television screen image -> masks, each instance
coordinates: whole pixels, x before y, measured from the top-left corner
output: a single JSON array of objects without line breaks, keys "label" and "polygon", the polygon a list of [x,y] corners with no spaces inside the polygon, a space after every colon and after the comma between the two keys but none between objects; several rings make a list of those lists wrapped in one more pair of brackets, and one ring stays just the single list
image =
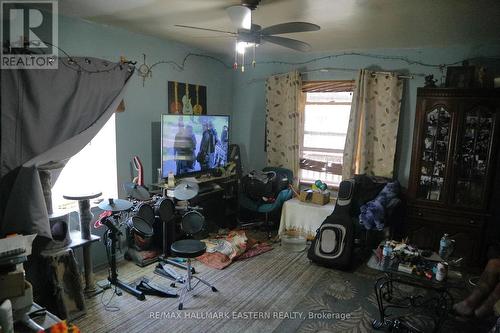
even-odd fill
[{"label": "television screen image", "polygon": [[170,171],[176,176],[207,171],[214,168],[226,166],[227,158],[229,142],[229,116],[216,116],[208,115],[204,116],[190,115],[161,115],[161,147],[162,177],[167,178]]}]

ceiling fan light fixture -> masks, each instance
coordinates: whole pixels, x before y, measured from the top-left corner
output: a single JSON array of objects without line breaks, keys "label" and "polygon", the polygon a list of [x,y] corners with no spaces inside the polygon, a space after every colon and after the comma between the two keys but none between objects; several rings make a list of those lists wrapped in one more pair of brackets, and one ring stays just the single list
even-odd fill
[{"label": "ceiling fan light fixture", "polygon": [[257,44],[252,42],[238,41],[236,43],[236,50],[239,54],[243,54],[246,52],[246,48],[254,47],[258,45]]},{"label": "ceiling fan light fixture", "polygon": [[235,5],[237,6],[232,6],[227,8],[226,10],[234,26],[235,26],[240,29],[244,29],[249,30],[251,29],[251,23],[252,19],[251,14],[251,9],[247,7],[239,5]]}]

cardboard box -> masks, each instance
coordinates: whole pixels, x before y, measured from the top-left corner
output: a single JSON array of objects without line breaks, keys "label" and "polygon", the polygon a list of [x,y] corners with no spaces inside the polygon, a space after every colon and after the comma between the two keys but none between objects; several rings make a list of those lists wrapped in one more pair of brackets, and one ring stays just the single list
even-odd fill
[{"label": "cardboard box", "polygon": [[4,299],[16,297],[23,296],[25,292],[25,279],[23,271],[15,271],[3,274],[0,274],[0,300],[4,300]]},{"label": "cardboard box", "polygon": [[[299,200],[303,202],[309,202],[320,205],[324,205],[330,202],[330,192],[326,192],[312,191],[312,193],[307,191],[301,191],[299,196]],[[312,194],[308,197],[309,192],[310,193]]]}]

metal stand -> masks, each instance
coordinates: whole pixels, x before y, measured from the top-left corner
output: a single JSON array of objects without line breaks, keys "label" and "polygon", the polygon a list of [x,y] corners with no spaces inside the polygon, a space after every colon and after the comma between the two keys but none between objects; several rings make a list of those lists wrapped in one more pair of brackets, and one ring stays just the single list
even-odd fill
[{"label": "metal stand", "polygon": [[[112,228],[108,227],[108,231],[111,241],[110,275],[108,279],[112,285],[118,287],[124,291],[129,293],[134,296],[139,300],[145,300],[145,296],[144,293],[134,288],[118,279],[116,260],[116,245],[118,240],[118,236],[117,231]],[[119,218],[115,215],[112,216],[116,219]],[[118,296],[122,294],[117,292]]]},{"label": "metal stand", "polygon": [[[186,276],[184,280],[184,284],[181,290],[180,295],[178,309],[181,310],[183,309],[183,303],[185,295],[189,292],[195,289],[195,288],[200,282],[204,284],[210,288],[213,292],[217,292],[218,291],[213,285],[197,276],[193,275],[191,270],[192,268],[191,263],[191,259],[187,257],[187,272]],[[198,281],[193,287],[191,281],[193,278],[198,280]]]}]

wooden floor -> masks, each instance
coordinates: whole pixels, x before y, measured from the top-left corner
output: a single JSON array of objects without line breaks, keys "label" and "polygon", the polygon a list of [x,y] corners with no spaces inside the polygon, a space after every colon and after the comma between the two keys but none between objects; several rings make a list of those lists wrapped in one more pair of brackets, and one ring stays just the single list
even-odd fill
[{"label": "wooden floor", "polygon": [[[154,296],[147,296],[145,301],[140,301],[125,292],[122,296],[115,296],[109,301],[112,294],[111,289],[87,301],[87,314],[74,323],[84,332],[232,332],[273,332],[284,319],[272,317],[291,312],[318,281],[327,269],[310,264],[306,256],[306,252],[296,253],[286,253],[279,245],[273,250],[253,258],[235,262],[224,270],[215,270],[195,261],[195,267],[199,275],[217,287],[219,292],[214,293],[201,283],[195,291],[196,296],[188,295],[184,302],[184,310],[177,311],[178,300],[174,298],[162,298]],[[119,267],[119,278],[127,282],[134,281],[143,276],[147,276],[157,283],[168,286],[171,281],[153,273],[154,264],[144,268],[140,268],[129,262],[124,262]],[[103,304],[108,302],[112,306],[117,307],[117,311],[106,310]],[[108,272],[97,273],[98,280],[104,278]],[[272,316],[269,318],[255,321],[256,316]]]}]

